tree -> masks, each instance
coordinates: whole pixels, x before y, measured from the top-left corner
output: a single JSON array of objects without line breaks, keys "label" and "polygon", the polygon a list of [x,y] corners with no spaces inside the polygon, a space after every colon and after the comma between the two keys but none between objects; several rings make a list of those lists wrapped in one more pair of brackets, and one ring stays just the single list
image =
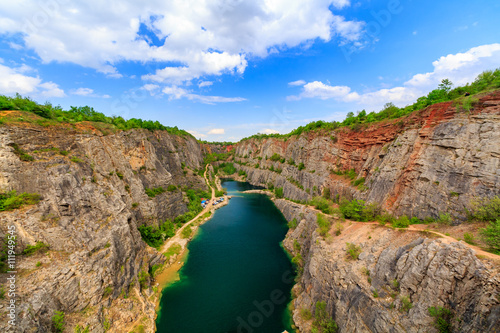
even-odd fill
[{"label": "tree", "polygon": [[441,82],[441,84],[439,84],[438,89],[441,90],[445,91],[447,94],[450,91],[453,84],[452,83],[449,79],[443,79]]}]

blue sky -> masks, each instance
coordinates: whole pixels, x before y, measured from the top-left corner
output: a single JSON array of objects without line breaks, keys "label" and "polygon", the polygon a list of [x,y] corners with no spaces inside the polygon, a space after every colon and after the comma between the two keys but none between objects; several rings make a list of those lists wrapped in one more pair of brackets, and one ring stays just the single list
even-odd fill
[{"label": "blue sky", "polygon": [[14,3],[0,3],[0,94],[12,95],[18,92],[41,102],[49,101],[67,108],[72,105],[88,105],[105,114],[156,120],[164,124],[190,130],[197,138],[213,141],[226,140],[233,141],[257,133],[287,132],[312,120],[342,120],[347,112],[360,110],[377,111],[388,101],[403,106],[412,103],[416,98],[437,87],[441,79],[448,78],[457,85],[472,81],[481,71],[500,67],[500,30],[498,26],[500,1],[420,1],[278,0],[256,1],[216,0],[136,1],[128,0],[105,2],[94,0],[83,1],[51,0],[45,2],[21,0]]}]

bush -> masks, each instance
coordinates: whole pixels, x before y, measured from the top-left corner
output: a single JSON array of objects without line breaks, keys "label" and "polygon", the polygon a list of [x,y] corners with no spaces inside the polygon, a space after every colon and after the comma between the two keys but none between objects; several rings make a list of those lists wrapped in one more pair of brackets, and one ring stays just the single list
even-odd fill
[{"label": "bush", "polygon": [[15,143],[10,144],[10,146],[12,146],[14,150],[14,153],[19,157],[21,161],[32,161],[35,159],[30,155],[28,154],[23,150]]},{"label": "bush", "polygon": [[296,219],[294,217],[294,219],[288,222],[288,225],[289,229],[294,229],[296,228],[298,224]]},{"label": "bush", "polygon": [[325,216],[319,213],[317,215],[317,223],[319,227],[319,232],[320,234],[323,238],[326,237],[330,229],[331,223],[331,221]]},{"label": "bush", "polygon": [[413,306],[413,305],[410,300],[407,296],[403,296],[399,299],[401,300],[401,305],[400,312],[408,312]]},{"label": "bush", "polygon": [[172,184],[167,187],[167,191],[172,192],[176,190],[178,188],[174,185]]},{"label": "bush", "polygon": [[437,221],[438,223],[446,225],[450,225],[452,221],[452,219],[449,213],[444,213],[446,214],[441,214],[439,215],[439,219]]},{"label": "bush", "polygon": [[64,332],[65,326],[65,316],[64,312],[60,311],[55,311],[55,313],[53,317],[52,316],[52,321],[53,327],[55,332]]},{"label": "bush", "polygon": [[480,230],[480,233],[483,240],[489,247],[492,250],[498,253],[500,253],[500,218],[495,221],[490,223],[487,227]]},{"label": "bush", "polygon": [[279,161],[281,160],[281,156],[279,154],[275,153],[270,157],[270,160],[274,162]]},{"label": "bush", "polygon": [[471,203],[471,208],[467,212],[469,219],[473,220],[490,221],[494,221],[500,219],[500,197],[496,196],[490,199],[485,198],[473,200]]},{"label": "bush", "polygon": [[301,162],[298,166],[298,169],[299,171],[305,169],[305,167],[304,163]]},{"label": "bush", "polygon": [[283,198],[284,194],[283,193],[283,188],[281,187],[277,188],[275,188],[274,191],[276,198]]},{"label": "bush", "polygon": [[392,222],[392,226],[396,228],[405,228],[409,227],[410,223],[410,221],[407,216],[404,215],[396,219]]},{"label": "bush", "polygon": [[162,186],[155,188],[145,188],[145,191],[148,196],[152,198],[154,198],[156,196],[165,192],[165,190]]},{"label": "bush", "polygon": [[377,204],[373,203],[366,205],[363,200],[355,200],[349,201],[346,199],[342,199],[339,205],[341,211],[345,218],[351,219],[356,221],[360,221],[364,222],[375,219],[381,210]]},{"label": "bush", "polygon": [[319,196],[315,196],[309,203],[319,210],[326,214],[331,214],[333,211],[332,205],[330,201],[329,200]]},{"label": "bush", "polygon": [[310,310],[306,308],[302,308],[300,311],[301,318],[307,321],[311,319],[312,319],[312,314]]},{"label": "bush", "polygon": [[317,329],[320,333],[333,333],[337,332],[338,328],[337,324],[335,322],[331,317],[326,310],[326,302],[317,301],[314,316],[313,327]]},{"label": "bush", "polygon": [[32,205],[37,203],[41,200],[41,196],[39,194],[31,193],[27,193],[25,192],[18,195],[16,191],[15,190],[5,193],[0,193],[0,211],[5,211],[12,210],[20,208],[24,205]]},{"label": "bush", "polygon": [[150,276],[148,272],[143,270],[141,270],[138,275],[138,280],[141,287],[141,289],[145,289],[148,287],[149,283],[149,278]]},{"label": "bush", "polygon": [[34,244],[33,246],[28,244],[24,250],[23,250],[22,254],[25,255],[29,256],[34,254],[38,252],[45,252],[49,249],[49,245],[46,244],[42,242],[36,242],[35,246]]},{"label": "bush", "polygon": [[350,258],[354,260],[357,260],[359,256],[362,251],[360,247],[352,243],[346,243],[346,251]]},{"label": "bush", "polygon": [[162,232],[157,228],[152,226],[151,226],[142,225],[137,228],[140,232],[142,239],[150,246],[157,249],[162,245],[164,241],[164,237]]},{"label": "bush", "polygon": [[451,326],[451,322],[453,317],[450,310],[446,309],[442,307],[428,307],[429,315],[435,318],[434,327],[437,328],[439,333],[451,333],[452,331]]},{"label": "bush", "polygon": [[470,233],[465,232],[463,238],[464,236],[464,241],[469,244],[473,245],[475,244],[474,235]]}]

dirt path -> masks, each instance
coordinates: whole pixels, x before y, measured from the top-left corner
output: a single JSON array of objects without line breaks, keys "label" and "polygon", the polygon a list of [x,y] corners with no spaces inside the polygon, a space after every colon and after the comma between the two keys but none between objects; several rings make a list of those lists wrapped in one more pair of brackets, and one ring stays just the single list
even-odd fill
[{"label": "dirt path", "polygon": [[211,196],[210,203],[196,216],[191,220],[186,223],[180,228],[177,231],[175,235],[167,240],[166,241],[160,250],[161,254],[168,250],[169,247],[176,243],[182,246],[183,250],[190,239],[188,238],[182,238],[181,234],[183,230],[189,226],[200,217],[211,210],[214,207],[213,204],[215,197],[215,190],[210,184],[207,177],[208,169],[209,164],[207,164],[206,169],[204,173],[204,177],[208,186],[211,188]]}]

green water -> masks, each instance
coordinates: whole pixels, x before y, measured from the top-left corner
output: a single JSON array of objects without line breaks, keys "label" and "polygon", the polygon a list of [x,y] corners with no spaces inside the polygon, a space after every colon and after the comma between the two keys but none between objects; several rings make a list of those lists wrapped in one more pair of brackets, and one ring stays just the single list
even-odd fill
[{"label": "green water", "polygon": [[157,320],[157,332],[182,333],[264,332],[269,333],[282,333],[285,329],[291,332],[290,317],[287,306],[290,301],[290,293],[294,277],[292,264],[280,244],[287,231],[286,220],[266,195],[258,194],[244,194],[238,192],[249,189],[249,184],[227,180],[223,185],[233,197],[228,205],[218,210],[210,221],[200,227],[197,235],[188,246],[189,254],[187,261],[180,271],[180,280],[164,289]]}]

